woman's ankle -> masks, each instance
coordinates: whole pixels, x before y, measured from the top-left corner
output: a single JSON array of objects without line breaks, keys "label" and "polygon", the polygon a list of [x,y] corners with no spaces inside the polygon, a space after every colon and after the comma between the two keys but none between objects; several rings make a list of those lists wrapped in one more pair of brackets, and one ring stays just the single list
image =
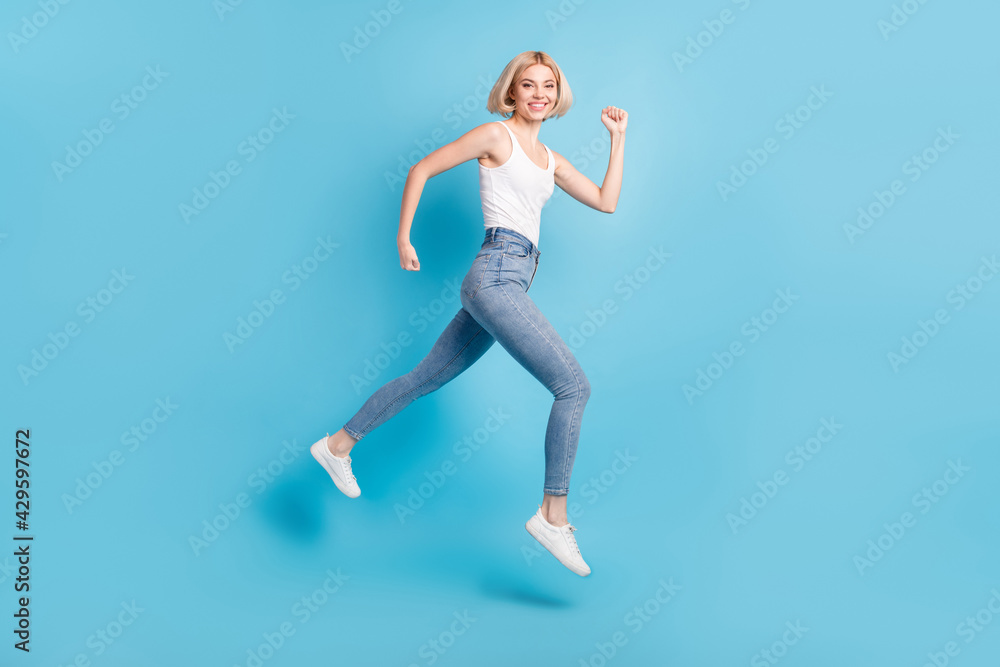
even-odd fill
[{"label": "woman's ankle", "polygon": [[558,496],[551,494],[545,494],[541,508],[542,515],[550,525],[558,526],[567,525],[568,519],[566,505],[566,495]]},{"label": "woman's ankle", "polygon": [[329,451],[336,456],[344,458],[349,455],[353,447],[357,442],[342,429],[327,438],[327,446]]}]

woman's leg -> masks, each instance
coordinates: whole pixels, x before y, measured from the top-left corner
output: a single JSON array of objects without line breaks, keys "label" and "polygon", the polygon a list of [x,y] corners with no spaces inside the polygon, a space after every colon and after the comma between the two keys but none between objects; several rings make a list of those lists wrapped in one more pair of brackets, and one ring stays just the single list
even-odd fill
[{"label": "woman's leg", "polygon": [[335,434],[328,439],[328,446],[335,455],[343,457],[347,456],[354,444],[415,400],[436,390],[459,375],[477,361],[494,343],[494,338],[462,307],[439,337],[426,357],[411,371],[386,383],[371,395],[356,414]]},{"label": "woman's leg", "polygon": [[474,292],[462,290],[462,305],[507,352],[552,393],[554,400],[550,413],[545,438],[545,468],[544,489],[546,506],[543,511],[547,518],[551,512],[554,525],[566,524],[565,503],[579,439],[582,415],[590,394],[590,384],[573,354],[527,293],[537,267],[538,249],[531,252],[514,241],[505,241],[503,247],[495,250],[484,274],[481,286]]}]

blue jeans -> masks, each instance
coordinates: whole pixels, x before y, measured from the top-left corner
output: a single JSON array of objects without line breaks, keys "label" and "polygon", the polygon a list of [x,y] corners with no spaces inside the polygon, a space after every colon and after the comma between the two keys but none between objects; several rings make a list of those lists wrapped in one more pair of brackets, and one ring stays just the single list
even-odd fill
[{"label": "blue jeans", "polygon": [[537,269],[540,252],[526,237],[510,229],[491,227],[460,288],[461,308],[437,340],[428,354],[412,371],[387,383],[374,392],[357,413],[342,428],[358,441],[418,398],[438,389],[475,363],[496,341],[521,365],[550,391],[554,398],[546,429],[544,493],[566,496],[579,438],[582,415],[590,394],[589,382],[571,351],[527,294]]}]

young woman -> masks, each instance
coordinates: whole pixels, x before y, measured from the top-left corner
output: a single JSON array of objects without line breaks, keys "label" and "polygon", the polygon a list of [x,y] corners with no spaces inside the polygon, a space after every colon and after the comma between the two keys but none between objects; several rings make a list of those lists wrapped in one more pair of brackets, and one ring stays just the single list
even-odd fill
[{"label": "young woman", "polygon": [[337,433],[321,438],[310,450],[343,493],[354,499],[361,494],[348,456],[357,442],[416,399],[442,387],[477,361],[496,341],[555,396],[545,434],[545,472],[542,504],[526,525],[528,532],[569,569],[584,577],[592,571],[581,556],[566,510],[569,482],[579,439],[582,414],[590,394],[590,383],[569,348],[527,294],[538,267],[540,211],[557,185],[582,203],[602,212],[614,213],[620,194],[627,112],[613,105],[602,109],[601,120],[610,133],[610,161],[601,188],[575,169],[569,161],[537,140],[542,121],[565,114],[573,102],[571,90],[559,66],[543,51],[526,51],[509,62],[490,93],[486,108],[509,119],[481,124],[453,142],[434,151],[411,167],[404,187],[397,242],[402,269],[418,272],[420,266],[415,249],[409,242],[410,227],[426,180],[475,157],[479,161],[480,189],[486,232],[484,242],[460,288],[461,308],[423,360],[412,371],[381,386]]}]

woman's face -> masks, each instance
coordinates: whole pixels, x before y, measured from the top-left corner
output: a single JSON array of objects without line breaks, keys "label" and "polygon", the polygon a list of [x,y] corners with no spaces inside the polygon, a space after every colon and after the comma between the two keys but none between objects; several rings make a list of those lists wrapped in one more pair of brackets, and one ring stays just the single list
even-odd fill
[{"label": "woman's face", "polygon": [[514,83],[511,97],[516,101],[516,108],[515,113],[522,115],[526,120],[543,120],[557,100],[557,88],[554,74],[549,67],[541,64],[534,64],[526,69]]}]

